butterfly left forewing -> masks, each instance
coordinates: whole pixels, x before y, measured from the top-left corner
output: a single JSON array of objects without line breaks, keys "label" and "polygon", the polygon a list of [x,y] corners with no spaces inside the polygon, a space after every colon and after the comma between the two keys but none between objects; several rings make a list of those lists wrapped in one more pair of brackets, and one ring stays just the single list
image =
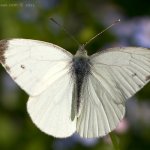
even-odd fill
[{"label": "butterfly left forewing", "polygon": [[21,88],[25,90],[29,95],[37,95],[41,93],[43,91],[51,84],[67,72],[69,71],[69,65],[73,55],[66,51],[62,48],[50,43],[35,40],[25,39],[11,39],[9,40],[4,40],[0,41],[0,61],[5,68],[6,70],[9,74]]}]

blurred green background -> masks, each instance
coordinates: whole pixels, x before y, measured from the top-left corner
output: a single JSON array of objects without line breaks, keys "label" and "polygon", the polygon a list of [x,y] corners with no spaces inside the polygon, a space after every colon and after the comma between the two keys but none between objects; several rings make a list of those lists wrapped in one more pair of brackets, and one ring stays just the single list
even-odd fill
[{"label": "blurred green background", "polygon": [[[58,22],[66,27],[72,35],[76,37],[80,43],[84,43],[97,33],[103,30],[117,19],[121,19],[121,23],[116,25],[95,40],[87,46],[88,52],[90,55],[100,49],[118,46],[135,46],[150,47],[150,1],[132,0],[79,0],[81,1],[65,0],[0,0],[0,39],[11,38],[25,38],[41,40],[56,44],[66,49],[74,54],[79,47],[55,24],[49,21],[49,17],[55,18]],[[0,66],[0,150],[77,150],[87,149],[90,150],[113,150],[113,146],[110,139],[109,135],[102,138],[88,140],[82,139],[77,135],[64,139],[58,139],[48,136],[35,127],[26,111],[26,104],[28,97],[25,92],[18,87],[6,73],[2,66]],[[114,132],[116,134],[120,149],[123,150],[146,150],[150,149],[150,84],[148,84],[130,100],[126,103],[127,110],[125,118]]]}]

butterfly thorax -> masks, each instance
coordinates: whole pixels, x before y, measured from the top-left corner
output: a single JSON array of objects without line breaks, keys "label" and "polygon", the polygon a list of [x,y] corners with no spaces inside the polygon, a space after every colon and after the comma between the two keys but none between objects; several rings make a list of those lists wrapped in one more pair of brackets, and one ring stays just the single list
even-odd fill
[{"label": "butterfly thorax", "polygon": [[90,61],[88,56],[87,55],[86,50],[82,51],[81,49],[79,50],[78,50],[76,54],[73,58],[72,63],[72,73],[74,77],[75,81],[74,87],[74,91],[73,98],[75,102],[75,114],[78,115],[79,113],[81,100],[82,98],[82,92],[84,83],[85,83],[90,72]]}]

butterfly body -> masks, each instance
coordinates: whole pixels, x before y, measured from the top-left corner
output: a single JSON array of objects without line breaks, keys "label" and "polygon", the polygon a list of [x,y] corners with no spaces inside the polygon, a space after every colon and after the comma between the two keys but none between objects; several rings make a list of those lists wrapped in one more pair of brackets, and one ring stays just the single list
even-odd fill
[{"label": "butterfly body", "polygon": [[73,75],[74,81],[75,79],[74,85],[75,83],[74,87],[74,91],[73,91],[75,100],[76,102],[76,107],[75,105],[76,113],[77,117],[79,113],[79,109],[82,97],[81,98],[82,93],[82,89],[84,88],[83,86],[87,79],[89,74],[90,74],[90,70],[91,66],[89,56],[87,56],[86,51],[82,46],[82,49],[79,49],[74,57],[73,56],[72,62],[71,71]]},{"label": "butterfly body", "polygon": [[29,95],[29,99],[27,103],[27,110],[32,120],[39,129],[44,132],[55,137],[63,138],[70,136],[75,132],[79,133],[80,137],[89,138],[104,136],[116,128],[120,121],[124,117],[125,111],[125,101],[131,97],[142,88],[150,81],[150,49],[139,47],[117,47],[108,49],[102,52],[98,52],[88,57],[86,50],[84,49],[84,45],[81,46],[75,55],[58,46],[51,43],[28,39],[11,39],[9,40],[4,40],[0,41],[0,62],[15,82]]}]

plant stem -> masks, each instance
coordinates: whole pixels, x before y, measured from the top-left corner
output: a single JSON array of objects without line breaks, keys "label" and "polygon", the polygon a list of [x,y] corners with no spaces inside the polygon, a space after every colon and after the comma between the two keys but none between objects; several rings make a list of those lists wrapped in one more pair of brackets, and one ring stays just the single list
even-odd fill
[{"label": "plant stem", "polygon": [[110,132],[112,133],[109,133],[113,146],[115,150],[120,150],[118,140],[117,142],[117,138],[115,134],[113,133],[115,132]]}]

